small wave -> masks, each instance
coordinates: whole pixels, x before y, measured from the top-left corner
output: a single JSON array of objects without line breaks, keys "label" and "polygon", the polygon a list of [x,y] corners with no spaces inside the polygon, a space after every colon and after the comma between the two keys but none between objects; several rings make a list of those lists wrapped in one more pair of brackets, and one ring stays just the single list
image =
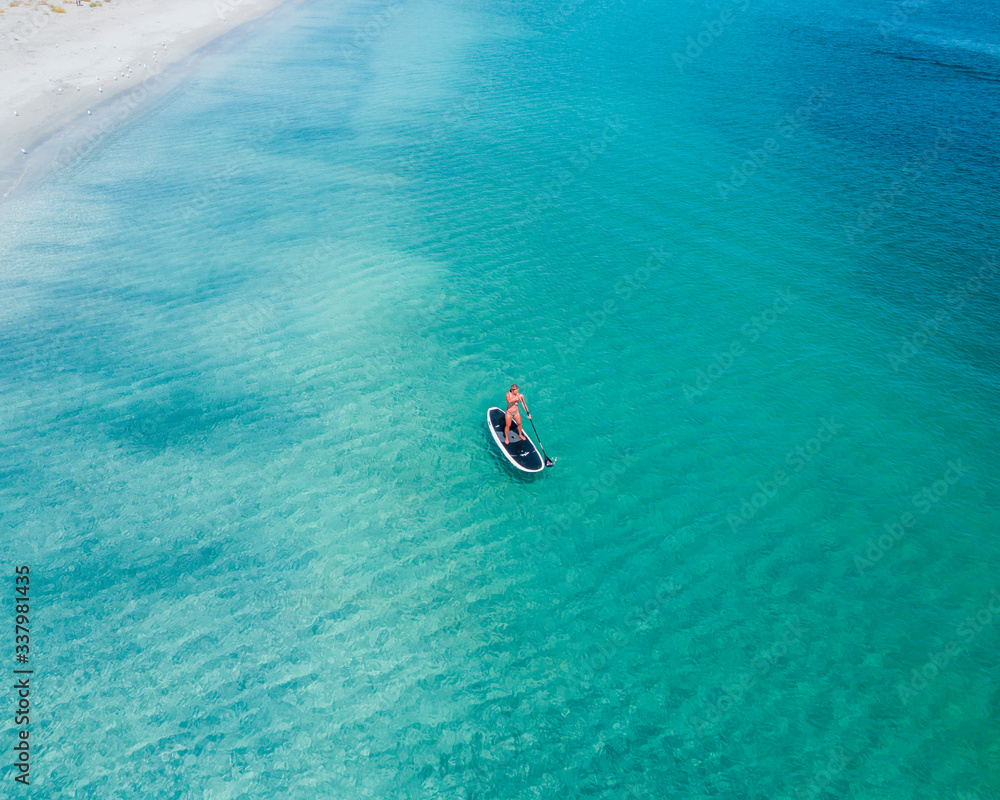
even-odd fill
[{"label": "small wave", "polygon": [[944,49],[954,49],[987,55],[995,59],[1000,59],[1000,44],[963,39],[943,39],[928,35],[917,34],[913,36],[914,40],[926,44]]},{"label": "small wave", "polygon": [[987,72],[965,64],[951,63],[934,58],[918,56],[883,50],[879,50],[875,53],[889,56],[900,60],[926,64],[951,70],[961,73],[965,76],[989,82],[1000,83],[1000,74]]},{"label": "small wave", "polygon": [[1000,73],[994,69],[995,61],[1000,55],[1000,45],[968,39],[950,38],[943,31],[924,28],[924,31],[900,32],[898,42],[910,42],[914,48],[895,48],[876,51],[900,60],[923,63],[959,72],[966,76],[990,82],[1000,82]]}]

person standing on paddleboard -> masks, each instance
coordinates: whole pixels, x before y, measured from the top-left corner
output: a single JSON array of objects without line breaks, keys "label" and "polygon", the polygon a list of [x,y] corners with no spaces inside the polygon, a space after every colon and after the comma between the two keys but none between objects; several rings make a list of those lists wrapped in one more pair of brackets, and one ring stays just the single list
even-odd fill
[{"label": "person standing on paddleboard", "polygon": [[524,396],[519,392],[518,386],[514,383],[506,395],[507,406],[506,413],[505,438],[505,443],[509,445],[509,435],[512,418],[516,421],[518,433],[522,440],[526,438],[522,428],[521,418],[518,404],[523,405],[528,418],[532,419],[526,404]]}]

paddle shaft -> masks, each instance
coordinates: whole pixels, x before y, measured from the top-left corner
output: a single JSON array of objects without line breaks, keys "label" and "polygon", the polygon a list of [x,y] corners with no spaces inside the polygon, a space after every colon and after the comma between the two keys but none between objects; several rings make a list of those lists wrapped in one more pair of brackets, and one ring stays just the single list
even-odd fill
[{"label": "paddle shaft", "polygon": [[536,427],[535,427],[526,403],[522,396],[519,401],[523,406],[527,415],[542,454],[545,461],[545,466],[550,467],[555,463],[553,459],[549,459],[540,440]]},{"label": "paddle shaft", "polygon": [[[528,417],[540,449],[544,458],[545,458],[546,466],[549,466],[555,462],[550,460],[545,452],[544,448],[537,433],[537,429],[535,427],[532,419],[529,412]],[[525,409],[527,413],[527,406],[525,404]]]}]

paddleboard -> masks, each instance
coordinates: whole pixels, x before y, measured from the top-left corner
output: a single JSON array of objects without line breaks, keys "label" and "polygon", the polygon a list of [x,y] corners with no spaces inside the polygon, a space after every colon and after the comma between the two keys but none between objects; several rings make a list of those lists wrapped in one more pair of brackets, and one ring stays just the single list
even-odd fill
[{"label": "paddleboard", "polygon": [[505,411],[497,407],[491,407],[487,413],[487,423],[494,440],[508,461],[520,470],[527,472],[541,472],[544,468],[544,462],[542,457],[532,440],[525,434],[523,438],[518,434],[516,421],[512,419],[509,440],[509,444],[505,444]]}]

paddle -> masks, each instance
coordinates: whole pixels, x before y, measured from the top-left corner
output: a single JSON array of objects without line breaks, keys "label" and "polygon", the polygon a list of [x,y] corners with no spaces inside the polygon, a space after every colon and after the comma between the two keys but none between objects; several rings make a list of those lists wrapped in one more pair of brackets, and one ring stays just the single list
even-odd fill
[{"label": "paddle", "polygon": [[530,422],[540,449],[545,460],[545,467],[549,468],[553,466],[556,459],[550,459],[546,454],[543,446],[538,435],[532,419],[529,413],[528,417]]}]

